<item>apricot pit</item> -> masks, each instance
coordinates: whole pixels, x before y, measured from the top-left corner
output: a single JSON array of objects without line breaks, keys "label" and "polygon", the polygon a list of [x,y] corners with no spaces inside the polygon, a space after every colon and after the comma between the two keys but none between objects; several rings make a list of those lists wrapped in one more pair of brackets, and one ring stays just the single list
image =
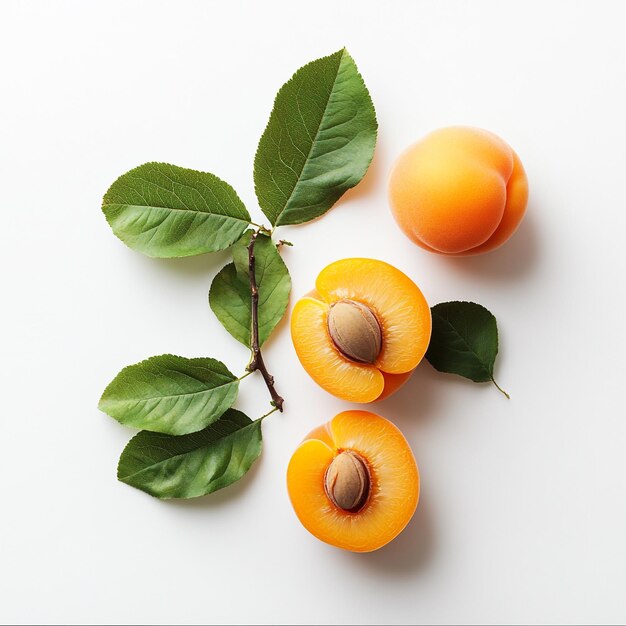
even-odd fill
[{"label": "apricot pit", "polygon": [[352,300],[341,300],[330,305],[328,317],[328,327],[331,338],[339,351],[349,359],[359,362],[373,364],[378,357],[382,346],[382,339],[380,326],[375,316],[369,308],[363,304]]},{"label": "apricot pit", "polygon": [[361,456],[351,450],[346,450],[337,455],[326,471],[324,484],[326,492],[329,498],[336,506],[345,511],[355,512],[361,509],[366,502],[370,489],[369,473],[365,462]]}]

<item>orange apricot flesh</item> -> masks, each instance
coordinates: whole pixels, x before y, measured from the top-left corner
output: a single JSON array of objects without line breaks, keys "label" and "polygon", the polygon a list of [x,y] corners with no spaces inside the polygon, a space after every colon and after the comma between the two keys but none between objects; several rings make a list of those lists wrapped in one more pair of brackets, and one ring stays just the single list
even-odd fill
[{"label": "orange apricot flesh", "polygon": [[441,254],[457,256],[478,254],[496,249],[508,240],[518,227],[524,216],[528,199],[528,181],[520,159],[510,146],[495,134],[482,129],[460,126],[440,129],[431,133],[407,149],[396,161],[389,178],[389,197],[393,215],[404,233],[413,241],[424,249]]},{"label": "orange apricot flesh", "polygon": [[[334,546],[356,552],[368,552],[378,549],[392,540],[403,530],[414,514],[419,498],[419,472],[410,446],[398,428],[383,417],[366,411],[353,410],[340,413],[328,423],[313,430],[294,452],[287,470],[287,481],[289,496],[297,516],[306,529],[319,539]],[[336,505],[327,490],[327,472],[334,460],[344,451],[349,451],[363,460],[368,472],[368,489],[364,504],[355,512],[346,511]]]},{"label": "orange apricot flesh", "polygon": [[[415,283],[399,270],[384,262],[372,259],[352,258],[338,261],[327,266],[318,276],[315,290],[296,303],[291,318],[291,331],[293,343],[300,362],[316,383],[337,397],[348,401],[365,403],[385,398],[395,392],[407,379],[426,353],[431,333],[431,313],[425,298]],[[339,348],[331,335],[328,322],[329,311],[334,304],[342,301],[357,303],[368,308],[378,321],[382,338],[380,353],[372,363],[359,362],[347,357]]]}]

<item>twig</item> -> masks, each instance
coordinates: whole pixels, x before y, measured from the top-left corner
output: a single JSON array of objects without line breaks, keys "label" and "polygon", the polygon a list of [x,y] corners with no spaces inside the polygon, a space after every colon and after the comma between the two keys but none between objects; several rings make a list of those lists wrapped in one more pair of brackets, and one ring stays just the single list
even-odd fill
[{"label": "twig", "polygon": [[250,362],[247,367],[248,372],[259,371],[263,378],[272,399],[272,403],[281,413],[283,410],[284,399],[277,392],[274,386],[274,378],[269,373],[266,367],[260,350],[259,341],[258,318],[258,287],[256,282],[255,265],[254,246],[258,235],[260,231],[260,229],[252,233],[248,249],[248,264],[251,299],[251,345],[252,357]]}]

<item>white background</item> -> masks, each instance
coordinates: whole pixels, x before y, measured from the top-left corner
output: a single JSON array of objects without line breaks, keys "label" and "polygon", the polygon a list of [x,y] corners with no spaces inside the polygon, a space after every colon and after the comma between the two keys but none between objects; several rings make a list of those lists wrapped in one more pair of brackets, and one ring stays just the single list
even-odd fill
[{"label": "white background", "polygon": [[[621,2],[316,2],[4,2],[0,5],[1,387],[0,621],[87,623],[482,623],[625,622],[626,616],[626,421],[624,381],[626,94],[624,85],[626,4]],[[311,288],[319,269],[337,258],[368,255],[393,263],[414,279],[431,302],[466,298],[485,304],[498,317],[501,341],[496,377],[513,398],[508,402],[495,388],[436,373],[424,362],[402,392],[373,408],[399,425],[412,445],[421,470],[422,496],[415,518],[397,540],[375,554],[353,555],[318,542],[297,522],[285,490],[285,470],[292,451],[309,430],[351,406],[328,395],[310,380],[296,360],[285,321],[267,347],[266,359],[286,400],[286,412],[266,420],[263,456],[242,482],[213,496],[187,502],[161,502],[116,481],[116,461],[131,433],[95,408],[101,391],[121,367],[158,353],[221,357],[234,372],[243,372],[248,353],[224,331],[207,306],[208,287],[227,253],[180,260],[151,260],[127,248],[113,236],[100,211],[101,197],[116,176],[145,161],[158,160],[213,172],[233,184],[255,217],[260,219],[251,178],[253,156],[277,89],[299,66],[346,45],[353,54],[375,101],[380,128],[375,161],[365,180],[320,221],[281,232],[296,245],[283,253],[293,276],[293,301]],[[501,135],[520,153],[532,185],[527,219],[503,249],[478,258],[447,259],[419,250],[402,235],[391,218],[386,198],[386,177],[394,159],[405,146],[436,127],[461,123],[485,127]],[[267,394],[258,379],[246,379],[237,405],[255,418],[267,409]]]}]

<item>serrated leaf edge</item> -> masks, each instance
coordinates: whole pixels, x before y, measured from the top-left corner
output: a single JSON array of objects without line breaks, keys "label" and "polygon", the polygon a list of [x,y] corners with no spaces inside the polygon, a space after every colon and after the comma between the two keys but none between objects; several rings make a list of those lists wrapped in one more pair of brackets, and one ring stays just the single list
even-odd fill
[{"label": "serrated leaf edge", "polygon": [[[374,122],[376,138],[378,134],[378,121],[376,116],[376,112],[371,95],[354,59],[349,53],[345,46],[341,49],[328,55],[313,60],[300,67],[293,74],[280,88],[275,97],[268,121],[261,135],[261,138],[265,135],[270,125],[277,101],[283,91],[289,84],[293,82],[297,74],[312,64],[329,59],[337,54],[341,53],[336,75],[325,106],[324,111],[305,160],[305,166],[309,159],[318,137],[319,133],[327,114],[328,104],[332,96],[342,62],[346,56],[353,62],[356,74],[368,97],[369,102],[374,113]],[[273,226],[281,226],[281,218],[298,186],[305,168],[304,166],[298,175],[298,179],[284,205],[274,221],[269,218]],[[367,162],[363,177],[348,189],[355,187],[362,180],[370,166],[374,156],[374,151],[372,151],[372,155]],[[260,144],[260,140],[255,154],[254,163],[254,170],[256,170],[256,166]],[[256,182],[254,183],[256,198],[260,200],[259,194]],[[310,221],[317,218],[312,218]]]},{"label": "serrated leaf edge", "polygon": [[[486,372],[489,379],[495,383],[493,380],[493,366],[491,371],[489,371],[485,368],[481,359],[467,342],[466,338],[446,319],[439,315],[439,319],[446,323],[461,339],[466,346],[469,352],[474,355],[481,368]],[[431,314],[434,315],[437,306],[449,304],[468,304],[480,307],[482,309],[486,312],[495,320],[495,316],[484,306],[474,302],[468,301],[449,301],[445,302],[439,303],[431,307]],[[499,349],[499,338],[497,324],[497,320],[495,325],[496,333],[496,348],[494,358],[494,365]],[[443,373],[452,373],[440,370],[433,365],[437,371],[441,371]],[[465,378],[469,378],[468,377],[456,374]]]},{"label": "serrated leaf edge", "polygon": [[[481,381],[476,381],[466,376],[453,372],[442,370],[435,366],[425,354],[426,358],[431,366],[438,372],[455,375],[464,378],[473,382],[492,382],[495,387],[509,400],[511,396],[496,382],[493,371],[495,365],[495,361],[499,352],[499,331],[496,317],[491,311],[484,306],[478,303],[470,301],[447,301],[435,304],[431,308],[431,315],[435,315],[435,308],[441,305],[452,304],[469,304],[481,308],[492,317],[495,323],[496,346],[492,368],[490,372],[483,367],[487,373],[489,380]],[[463,341],[470,351],[476,358],[482,367],[482,361],[469,345],[464,337],[445,319],[440,316],[438,317],[450,326]]]},{"label": "serrated leaf edge", "polygon": [[[192,499],[209,495],[215,491],[187,498],[180,498],[175,496],[165,497],[155,495],[144,489],[133,484],[127,482],[127,479],[140,475],[147,470],[176,458],[190,453],[187,452],[174,455],[164,460],[141,469],[140,471],[124,476],[120,476],[120,466],[124,452],[136,438],[146,431],[141,431],[133,436],[127,443],[121,453],[118,461],[116,474],[118,481],[144,492],[151,496],[162,500],[173,499]],[[223,439],[230,437],[247,429],[258,425],[261,447],[263,443],[262,431],[261,427],[262,421],[262,419],[250,420],[249,424],[232,432],[227,434]],[[260,457],[261,450],[259,454],[255,457],[239,479],[222,488],[227,487],[241,479],[250,469],[254,463]],[[206,426],[203,430],[212,426],[224,416],[229,410],[236,410],[231,407],[214,422]],[[170,435],[163,433],[154,433],[168,437],[184,437],[195,433],[190,433],[183,435]],[[237,411],[249,419],[249,417],[240,411]]]},{"label": "serrated leaf edge", "polygon": [[[229,384],[237,382],[238,378],[233,374],[223,362],[211,357],[185,357],[169,353],[163,353],[165,354],[151,356],[138,362],[124,367],[116,374],[103,391],[99,400],[97,408],[117,421],[117,420],[114,416],[110,416],[101,406],[104,396],[116,380],[125,372],[130,369],[147,363],[156,359],[167,357],[171,357],[179,359],[184,359],[191,362],[196,361],[209,361],[221,365],[232,378],[232,380],[225,384]],[[160,433],[164,435],[168,433]]]},{"label": "serrated leaf edge", "polygon": [[[103,197],[102,208],[108,223],[108,217],[104,207],[121,205],[132,206],[143,206],[145,205],[132,205],[124,203],[114,202],[107,202],[107,197],[111,190],[120,180],[142,168],[148,166],[166,166],[184,170],[198,174],[207,175],[213,177],[216,181],[225,185],[232,191],[241,204],[241,205],[248,215],[248,219],[231,216],[223,216],[234,220],[241,221],[251,225],[250,217],[246,207],[235,188],[226,181],[213,173],[180,166],[169,163],[157,161],[150,161],[134,167],[117,177],[113,183],[109,186]],[[151,206],[155,208],[161,208],[174,211],[197,213],[206,213],[212,215],[221,215],[216,214],[211,211],[195,211],[191,209],[182,209],[165,206],[151,204],[146,206]],[[182,183],[176,183],[186,185]]]}]

